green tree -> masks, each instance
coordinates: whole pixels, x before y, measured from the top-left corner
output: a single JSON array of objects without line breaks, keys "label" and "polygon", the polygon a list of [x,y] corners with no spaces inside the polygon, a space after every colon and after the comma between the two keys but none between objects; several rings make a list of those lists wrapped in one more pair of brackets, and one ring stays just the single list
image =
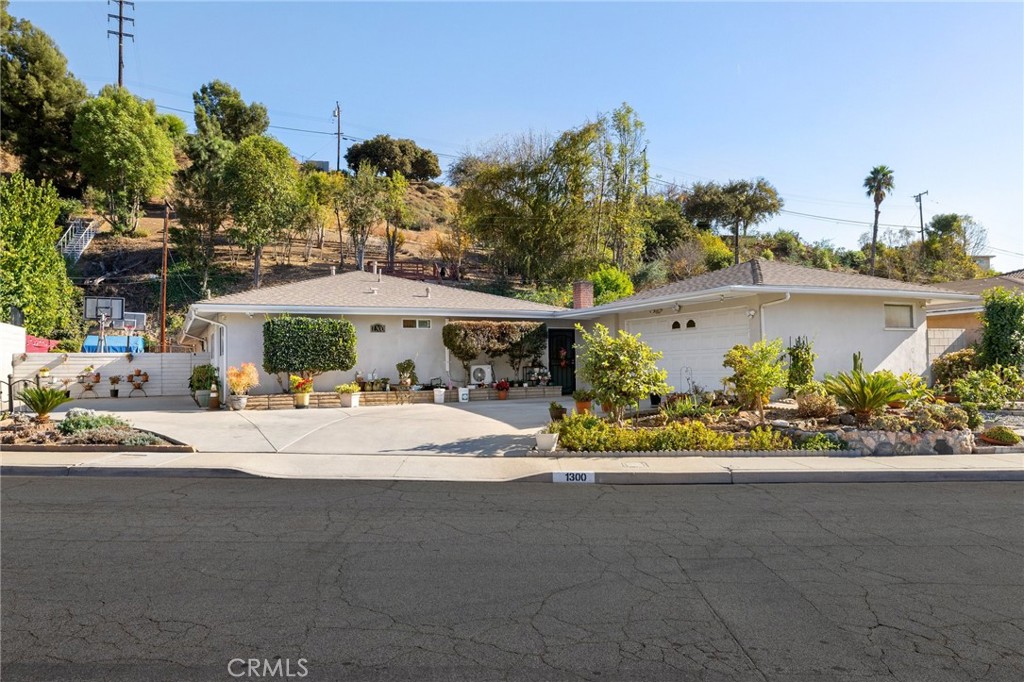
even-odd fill
[{"label": "green tree", "polygon": [[261,281],[261,260],[264,247],[287,230],[295,221],[298,177],[297,165],[284,145],[275,139],[264,136],[253,136],[245,139],[235,147],[225,164],[224,179],[235,223],[231,233],[236,242],[251,250],[253,255],[253,287],[259,288]]},{"label": "green tree", "polygon": [[985,306],[982,318],[983,328],[979,357],[983,366],[987,367],[995,365],[1012,366],[1024,370],[1024,292],[1007,290],[1001,287],[997,287],[983,293]]},{"label": "green tree", "polygon": [[408,223],[408,210],[405,199],[408,183],[403,175],[399,172],[395,172],[384,184],[384,191],[382,195],[382,215],[385,221],[385,241],[388,272],[394,270],[397,251],[405,241],[401,230]]},{"label": "green tree", "polygon": [[351,145],[344,156],[350,169],[356,172],[365,161],[389,177],[398,172],[408,179],[416,181],[427,181],[442,174],[436,154],[427,149],[419,147],[413,140],[392,138],[388,135],[382,134],[368,140]]},{"label": "green tree", "polygon": [[977,255],[982,253],[987,243],[987,232],[984,227],[976,222],[969,214],[946,214],[934,215],[926,227],[926,231],[929,236],[940,237],[950,237],[958,241],[967,255]]},{"label": "green tree", "polygon": [[602,305],[626,297],[631,296],[634,292],[634,284],[626,273],[612,265],[603,265],[598,270],[587,277],[594,284],[594,301],[596,305]]},{"label": "green tree", "polygon": [[202,135],[191,135],[186,138],[185,149],[190,163],[176,173],[172,197],[179,225],[170,229],[170,236],[177,252],[199,276],[200,292],[203,297],[209,296],[209,276],[214,258],[214,249],[218,233],[230,216],[230,200],[224,178],[225,164],[235,146],[225,138]]},{"label": "green tree", "polygon": [[749,346],[740,344],[728,351],[723,362],[723,366],[733,369],[733,375],[726,379],[735,389],[737,395],[742,402],[758,411],[760,420],[764,423],[764,408],[768,401],[773,390],[784,385],[787,379],[786,368],[780,357],[783,351],[783,342],[780,338],[772,341],[762,340]]},{"label": "green tree", "polygon": [[386,179],[379,177],[376,168],[369,163],[364,161],[353,176],[346,180],[342,203],[347,219],[349,235],[352,241],[355,253],[356,267],[359,271],[364,268],[365,248],[372,227],[383,218],[383,213]]},{"label": "green tree", "polygon": [[642,198],[649,171],[646,154],[645,126],[631,107],[624,103],[601,121],[600,188],[597,222],[600,232],[602,215],[607,211],[607,235],[598,235],[609,247],[614,264],[620,269],[630,271],[637,266],[643,249],[644,217]]},{"label": "green tree", "polygon": [[894,190],[894,177],[892,169],[884,165],[880,165],[873,168],[865,179],[863,185],[866,190],[866,195],[874,201],[874,218],[869,265],[870,274],[875,276],[876,256],[876,248],[878,237],[878,226],[880,214],[880,206],[888,194]]},{"label": "green tree", "polygon": [[60,236],[60,229],[54,225],[59,212],[59,202],[56,190],[47,182],[39,184],[27,179],[19,172],[8,178],[0,178],[0,320],[10,321],[11,306],[17,306],[24,314],[26,332],[39,336],[68,338],[80,336],[79,309],[80,293],[69,280],[61,253],[53,247]]},{"label": "green tree", "polygon": [[248,137],[263,135],[269,127],[269,119],[266,108],[259,103],[246,104],[238,90],[224,81],[214,80],[202,86],[199,91],[193,93],[194,109],[194,120],[198,134],[210,137],[223,137],[237,144]]},{"label": "green tree", "polygon": [[733,263],[740,263],[739,237],[741,233],[745,237],[750,227],[778,214],[784,203],[774,187],[762,177],[755,180],[733,180],[723,185],[713,182],[694,184],[683,198],[683,214],[699,228],[708,230],[717,227],[722,231],[729,230],[733,235]]},{"label": "green tree", "polygon": [[631,335],[621,329],[614,338],[602,324],[596,324],[592,334],[577,324],[576,329],[582,339],[582,344],[577,344],[580,377],[591,385],[598,401],[612,406],[615,419],[621,424],[625,408],[635,405],[652,394],[662,395],[674,390],[666,382],[668,373],[656,366],[662,355],[640,340],[640,335]]},{"label": "green tree", "polygon": [[88,183],[103,193],[103,214],[116,233],[132,233],[137,228],[142,201],[165,190],[176,168],[173,145],[167,134],[157,123],[154,103],[141,101],[125,89],[105,85],[97,97],[83,104],[74,122],[73,141],[78,150],[82,169]]},{"label": "green tree", "polygon": [[63,196],[81,196],[82,186],[77,155],[71,141],[72,126],[78,109],[88,96],[85,86],[68,71],[66,59],[52,39],[25,19],[18,19],[8,14],[8,0],[0,0],[0,103],[4,121],[0,129],[0,141],[20,158],[20,170],[30,179],[51,181]]}]

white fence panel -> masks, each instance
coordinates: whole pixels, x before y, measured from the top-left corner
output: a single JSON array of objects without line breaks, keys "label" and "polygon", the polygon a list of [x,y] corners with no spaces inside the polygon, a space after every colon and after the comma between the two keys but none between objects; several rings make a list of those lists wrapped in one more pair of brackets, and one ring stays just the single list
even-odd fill
[{"label": "white fence panel", "polygon": [[[49,376],[41,379],[41,385],[50,384],[61,388],[67,380],[73,398],[81,397],[85,387],[78,381],[78,377],[84,374],[86,367],[93,366],[93,372],[101,374],[100,381],[93,389],[97,397],[108,397],[111,386],[109,377],[115,375],[123,378],[118,386],[121,398],[127,396],[133,388],[127,375],[133,375],[136,369],[149,374],[149,380],[144,386],[145,395],[152,397],[189,395],[188,383],[193,366],[210,363],[209,353],[145,353],[134,355],[130,361],[128,354],[120,353],[16,353],[13,358],[14,370],[14,380],[28,379],[33,380],[43,367],[49,368]],[[93,393],[87,393],[85,397],[92,397]],[[137,390],[135,396],[142,396]]]}]

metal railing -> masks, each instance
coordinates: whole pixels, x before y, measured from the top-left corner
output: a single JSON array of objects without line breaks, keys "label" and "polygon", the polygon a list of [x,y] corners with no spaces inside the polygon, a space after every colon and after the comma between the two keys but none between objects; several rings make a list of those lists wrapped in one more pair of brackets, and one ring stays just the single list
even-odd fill
[{"label": "metal railing", "polygon": [[96,219],[89,221],[83,218],[73,218],[70,222],[68,227],[57,244],[58,249],[72,264],[76,264],[98,231],[100,220]]}]

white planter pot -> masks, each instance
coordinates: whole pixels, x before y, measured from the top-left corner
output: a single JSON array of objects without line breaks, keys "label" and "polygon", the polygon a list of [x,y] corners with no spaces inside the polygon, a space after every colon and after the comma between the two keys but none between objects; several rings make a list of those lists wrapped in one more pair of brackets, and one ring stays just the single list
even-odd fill
[{"label": "white planter pot", "polygon": [[340,393],[339,395],[341,403],[341,407],[348,408],[358,408],[360,404],[360,393]]},{"label": "white planter pot", "polygon": [[434,399],[434,403],[439,404],[443,404],[445,401],[445,389],[441,388],[433,389]]},{"label": "white planter pot", "polygon": [[460,403],[467,403],[470,399],[469,395],[470,388],[458,388],[458,399]]},{"label": "white planter pot", "polygon": [[296,409],[305,409],[309,407],[310,393],[297,393],[293,395],[293,404]]},{"label": "white planter pot", "polygon": [[228,403],[231,410],[235,410],[239,411],[245,409],[247,403],[248,395],[230,395],[228,399]]},{"label": "white planter pot", "polygon": [[536,436],[536,446],[538,451],[552,451],[556,449],[558,438],[558,433],[538,433]]}]

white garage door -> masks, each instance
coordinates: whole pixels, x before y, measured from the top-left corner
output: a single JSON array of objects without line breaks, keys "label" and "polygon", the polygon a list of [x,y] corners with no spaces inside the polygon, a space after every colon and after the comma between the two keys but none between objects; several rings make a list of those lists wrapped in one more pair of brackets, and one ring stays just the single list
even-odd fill
[{"label": "white garage door", "polygon": [[745,308],[721,311],[694,313],[626,321],[627,332],[640,335],[641,340],[664,354],[658,366],[668,371],[668,383],[678,392],[688,391],[688,377],[708,391],[722,389],[721,379],[731,374],[731,370],[722,366],[725,353],[736,344],[748,344],[750,340],[749,322]]}]

